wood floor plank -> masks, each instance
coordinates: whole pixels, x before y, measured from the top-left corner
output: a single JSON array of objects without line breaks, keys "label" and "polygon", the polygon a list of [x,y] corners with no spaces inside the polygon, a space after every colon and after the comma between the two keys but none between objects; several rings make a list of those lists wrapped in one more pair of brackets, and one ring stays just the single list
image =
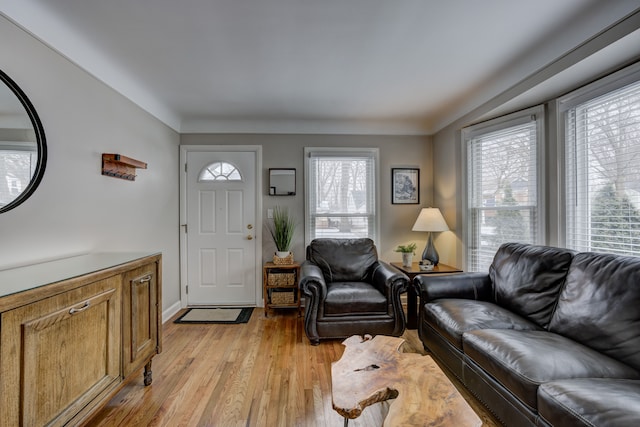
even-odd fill
[{"label": "wood floor plank", "polygon": [[[304,333],[302,318],[292,311],[271,311],[266,318],[262,309],[255,309],[248,323],[235,325],[213,324],[176,324],[171,321],[164,324],[162,353],[153,359],[153,385],[144,387],[142,372],[119,392],[87,425],[94,427],[114,426],[207,426],[253,426],[314,427],[341,426],[344,420],[332,409],[331,388],[331,363],[339,359],[344,350],[340,340],[324,341],[318,346],[311,346]],[[359,418],[348,422],[351,427],[381,425],[388,408],[388,403],[369,406]],[[498,423],[470,394],[454,381],[463,395],[482,419],[484,427],[498,427]],[[425,354],[416,331],[407,331],[403,337],[409,351]]]}]

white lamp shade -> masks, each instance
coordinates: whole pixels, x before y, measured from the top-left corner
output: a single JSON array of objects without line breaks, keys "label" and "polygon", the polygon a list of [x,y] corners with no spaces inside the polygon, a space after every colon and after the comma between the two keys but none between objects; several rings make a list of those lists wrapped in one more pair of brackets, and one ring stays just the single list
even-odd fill
[{"label": "white lamp shade", "polygon": [[423,208],[420,213],[414,225],[413,226],[412,231],[440,232],[450,230],[440,211],[438,208]]}]

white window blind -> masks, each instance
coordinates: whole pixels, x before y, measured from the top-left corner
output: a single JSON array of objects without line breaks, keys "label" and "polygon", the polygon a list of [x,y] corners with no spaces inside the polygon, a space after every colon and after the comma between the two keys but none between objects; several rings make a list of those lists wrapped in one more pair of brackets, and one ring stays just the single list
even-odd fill
[{"label": "white window blind", "polygon": [[4,181],[0,181],[0,207],[4,206],[13,201],[26,187],[29,183],[34,173],[37,162],[37,148],[34,143],[14,142],[0,141],[0,175],[5,177]]},{"label": "white window blind", "polygon": [[487,271],[499,246],[506,242],[540,243],[540,201],[538,174],[541,144],[541,113],[521,115],[507,120],[497,120],[491,123],[465,129],[466,159],[467,167],[466,240],[466,270],[471,271]]},{"label": "white window blind", "polygon": [[368,237],[376,241],[378,233],[377,206],[377,149],[334,149],[305,148],[306,162],[306,238],[307,244],[315,238],[327,237],[332,238],[353,238]]},{"label": "white window blind", "polygon": [[636,81],[613,90],[607,87],[607,92],[584,100],[584,95],[576,101],[563,103],[565,133],[566,193],[566,246],[581,251],[593,251],[640,256],[640,88],[639,73],[635,72]]}]

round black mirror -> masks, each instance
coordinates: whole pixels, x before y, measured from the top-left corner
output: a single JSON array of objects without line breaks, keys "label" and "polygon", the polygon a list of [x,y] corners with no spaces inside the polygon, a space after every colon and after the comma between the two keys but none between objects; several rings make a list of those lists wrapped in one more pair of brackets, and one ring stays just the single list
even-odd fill
[{"label": "round black mirror", "polygon": [[45,136],[41,122],[33,106],[26,95],[15,82],[0,70],[0,79],[4,84],[0,84],[0,213],[10,210],[24,202],[35,190],[39,184],[44,174],[47,155]]}]

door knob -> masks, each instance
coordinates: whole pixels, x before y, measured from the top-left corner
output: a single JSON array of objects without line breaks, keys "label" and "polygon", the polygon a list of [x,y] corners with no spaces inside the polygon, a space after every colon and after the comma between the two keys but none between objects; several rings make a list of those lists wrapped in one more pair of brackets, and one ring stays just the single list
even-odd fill
[{"label": "door knob", "polygon": [[253,238],[253,236],[252,235],[248,235],[247,238],[248,240],[252,240]]},{"label": "door knob", "polygon": [[253,228],[252,224],[248,224],[247,227],[247,229],[251,230]]}]

